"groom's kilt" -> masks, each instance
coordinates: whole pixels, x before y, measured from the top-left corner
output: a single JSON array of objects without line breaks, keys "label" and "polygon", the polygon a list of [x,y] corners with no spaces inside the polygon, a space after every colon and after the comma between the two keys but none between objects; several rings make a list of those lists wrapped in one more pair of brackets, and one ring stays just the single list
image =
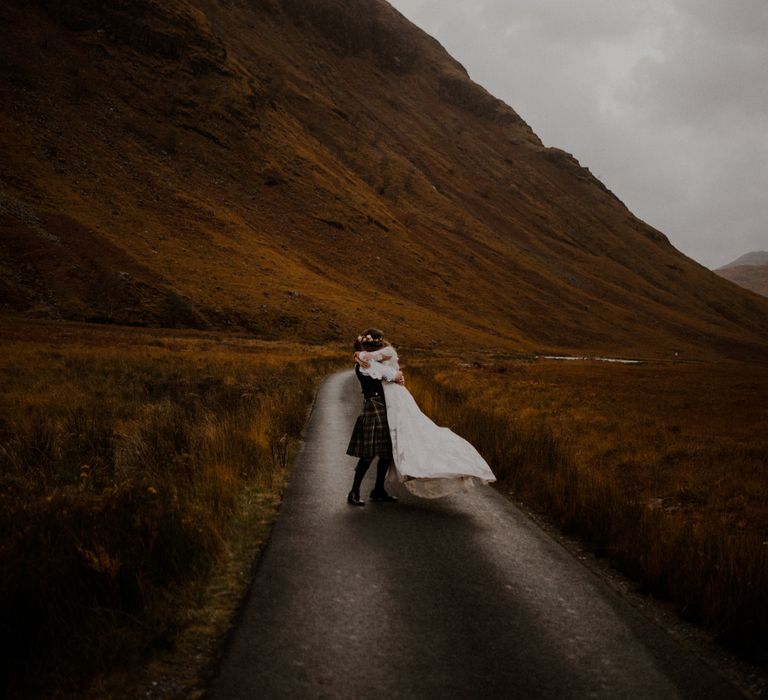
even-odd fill
[{"label": "groom's kilt", "polygon": [[375,456],[392,457],[392,447],[384,399],[380,396],[374,396],[365,399],[362,413],[357,418],[347,451],[348,455],[363,458],[371,458]]}]

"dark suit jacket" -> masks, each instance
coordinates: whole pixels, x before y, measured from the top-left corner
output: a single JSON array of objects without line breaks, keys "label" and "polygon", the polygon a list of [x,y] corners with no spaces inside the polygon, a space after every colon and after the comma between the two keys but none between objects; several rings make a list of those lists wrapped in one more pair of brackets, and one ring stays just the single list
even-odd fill
[{"label": "dark suit jacket", "polygon": [[359,365],[355,364],[355,373],[361,385],[363,394],[365,398],[377,395],[384,398],[384,394],[381,380],[371,378],[361,373]]}]

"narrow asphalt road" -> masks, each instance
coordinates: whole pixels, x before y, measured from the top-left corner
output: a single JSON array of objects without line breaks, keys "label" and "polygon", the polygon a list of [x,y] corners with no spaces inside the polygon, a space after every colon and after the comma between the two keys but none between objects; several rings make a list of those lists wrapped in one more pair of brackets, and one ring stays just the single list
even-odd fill
[{"label": "narrow asphalt road", "polygon": [[[211,699],[398,698],[735,698],[743,696],[641,614],[491,487],[443,500],[423,501],[402,493],[400,503],[349,507],[345,501],[355,461],[344,453],[360,403],[358,385],[351,371],[329,377],[321,388],[274,532],[261,560],[243,616],[208,695]],[[367,496],[375,469],[370,470],[363,494]]]}]

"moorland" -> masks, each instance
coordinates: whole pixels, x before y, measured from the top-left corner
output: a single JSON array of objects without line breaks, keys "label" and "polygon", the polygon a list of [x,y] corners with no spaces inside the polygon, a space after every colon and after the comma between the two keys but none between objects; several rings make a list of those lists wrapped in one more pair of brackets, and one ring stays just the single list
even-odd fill
[{"label": "moorland", "polygon": [[[11,689],[46,695],[109,687],[111,673],[129,677],[180,649],[204,668],[184,669],[182,688],[198,693],[249,579],[248,572],[276,510],[315,387],[324,374],[348,362],[350,340],[368,324],[383,327],[406,357],[410,385],[427,412],[475,442],[500,475],[499,490],[580,537],[656,596],[668,598],[687,616],[750,659],[766,659],[766,381],[768,365],[768,299],[736,286],[677,251],[664,234],[633,215],[618,197],[571,154],[544,144],[516,111],[482,89],[442,47],[381,0],[128,0],[118,3],[9,0],[0,7],[0,585],[3,675]],[[642,359],[638,365],[536,359],[544,354],[610,355]]]}]

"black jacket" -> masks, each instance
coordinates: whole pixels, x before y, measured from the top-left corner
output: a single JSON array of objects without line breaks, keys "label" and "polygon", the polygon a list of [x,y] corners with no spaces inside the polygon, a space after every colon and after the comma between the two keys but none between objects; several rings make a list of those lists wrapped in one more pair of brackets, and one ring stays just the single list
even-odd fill
[{"label": "black jacket", "polygon": [[359,365],[355,364],[355,373],[361,385],[363,394],[366,399],[377,395],[383,398],[384,394],[381,380],[371,378],[361,373]]}]

